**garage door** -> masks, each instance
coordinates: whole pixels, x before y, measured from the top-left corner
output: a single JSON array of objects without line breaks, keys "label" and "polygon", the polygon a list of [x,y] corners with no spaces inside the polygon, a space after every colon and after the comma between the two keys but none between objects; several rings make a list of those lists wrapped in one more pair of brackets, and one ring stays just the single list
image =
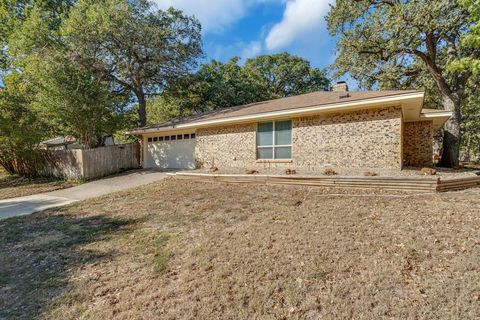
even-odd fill
[{"label": "garage door", "polygon": [[176,169],[195,169],[195,163],[194,157],[195,147],[195,133],[182,134],[165,136],[149,137],[147,141],[146,168]]}]

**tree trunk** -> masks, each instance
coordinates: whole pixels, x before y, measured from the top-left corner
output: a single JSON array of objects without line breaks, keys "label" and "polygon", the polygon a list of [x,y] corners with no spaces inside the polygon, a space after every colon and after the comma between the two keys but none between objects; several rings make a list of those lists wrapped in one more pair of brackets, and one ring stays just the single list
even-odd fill
[{"label": "tree trunk", "polygon": [[465,154],[462,156],[463,160],[468,161],[470,161],[471,157],[471,142],[472,140],[471,135],[470,133],[466,133],[466,138],[467,138],[465,146]]},{"label": "tree trunk", "polygon": [[17,173],[15,172],[15,168],[13,162],[13,161],[0,158],[0,166],[4,168],[7,173],[12,174],[10,175]]},{"label": "tree trunk", "polygon": [[474,159],[475,161],[480,163],[480,132],[477,136],[477,151],[475,155],[475,159]]},{"label": "tree trunk", "polygon": [[139,127],[143,127],[146,126],[147,122],[146,107],[146,98],[144,93],[141,89],[137,91],[135,91],[136,96],[138,100],[138,111],[139,119],[138,123]]},{"label": "tree trunk", "polygon": [[460,112],[461,100],[454,94],[450,95],[443,95],[443,105],[445,110],[453,112],[452,116],[446,123],[444,129],[443,148],[440,166],[443,167],[448,167],[450,168],[458,166],[459,162],[459,157],[461,133],[460,122],[461,124],[461,114]]}]

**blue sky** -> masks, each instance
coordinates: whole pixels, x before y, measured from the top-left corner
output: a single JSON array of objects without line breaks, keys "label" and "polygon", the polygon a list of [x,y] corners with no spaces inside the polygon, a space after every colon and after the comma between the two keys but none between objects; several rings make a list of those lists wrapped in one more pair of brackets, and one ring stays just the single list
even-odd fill
[{"label": "blue sky", "polygon": [[328,34],[324,18],[329,10],[329,4],[335,0],[155,0],[159,7],[165,9],[172,6],[198,18],[202,24],[203,42],[206,55],[206,60],[215,59],[225,62],[234,56],[240,56],[242,60],[259,55],[286,52],[304,57],[311,62],[313,66],[324,68],[333,62],[335,55],[335,39]]}]

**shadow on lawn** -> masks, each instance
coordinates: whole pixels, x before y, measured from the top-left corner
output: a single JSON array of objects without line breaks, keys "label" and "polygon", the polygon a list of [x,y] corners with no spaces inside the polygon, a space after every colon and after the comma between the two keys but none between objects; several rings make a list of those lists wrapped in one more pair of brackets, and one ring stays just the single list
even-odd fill
[{"label": "shadow on lawn", "polygon": [[129,232],[131,226],[136,221],[116,219],[100,215],[85,217],[78,217],[66,215],[53,215],[50,210],[45,212],[28,216],[8,219],[0,221],[0,319],[8,319],[15,318],[30,319],[39,317],[53,299],[68,290],[68,283],[71,269],[80,267],[84,265],[112,259],[116,252],[102,252],[79,247],[99,241],[121,233]]},{"label": "shadow on lawn", "polygon": [[14,175],[10,176],[0,176],[0,189],[7,188],[18,187],[22,186],[42,184],[49,183],[59,183],[65,182],[63,179],[51,177],[26,178],[19,176]]}]

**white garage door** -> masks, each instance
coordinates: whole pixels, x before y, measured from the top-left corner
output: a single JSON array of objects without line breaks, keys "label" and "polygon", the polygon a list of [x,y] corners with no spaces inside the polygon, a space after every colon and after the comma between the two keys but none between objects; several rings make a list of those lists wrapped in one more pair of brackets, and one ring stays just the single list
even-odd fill
[{"label": "white garage door", "polygon": [[147,139],[146,168],[178,169],[195,169],[195,163],[194,155],[195,149],[195,133],[189,133],[187,134],[183,134],[164,136],[151,137]]}]

